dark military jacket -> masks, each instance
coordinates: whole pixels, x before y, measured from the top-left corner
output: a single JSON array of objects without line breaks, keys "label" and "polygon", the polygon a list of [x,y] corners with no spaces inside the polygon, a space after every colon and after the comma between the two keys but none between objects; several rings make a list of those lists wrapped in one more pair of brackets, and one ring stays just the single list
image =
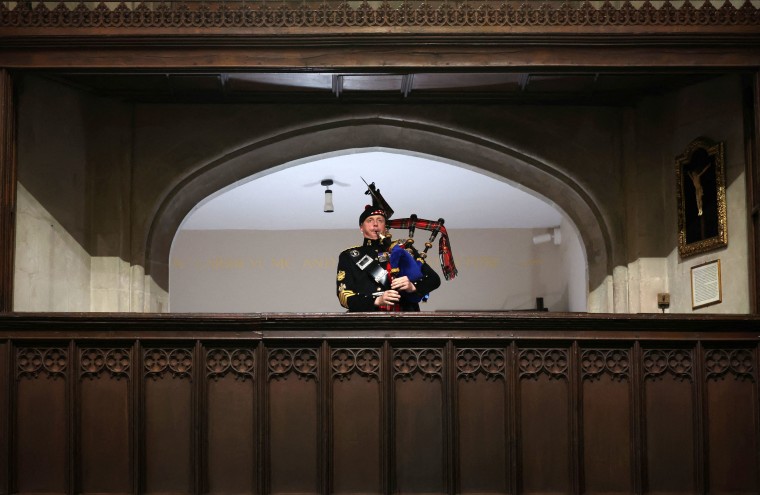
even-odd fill
[{"label": "dark military jacket", "polygon": [[[388,256],[381,248],[380,240],[365,239],[363,244],[345,250],[340,254],[338,262],[336,287],[337,295],[341,305],[350,312],[373,311],[381,310],[374,303],[375,297],[371,294],[390,289],[390,279],[383,280],[377,276],[378,264],[384,271],[387,264],[383,255]],[[407,293],[401,291],[400,310],[405,311],[420,311],[418,301],[421,295],[427,294],[440,286],[440,279],[437,273],[424,262],[417,251],[413,250],[413,255],[417,260],[422,261],[422,278],[413,282],[417,290],[413,295],[413,300],[407,299]],[[369,261],[375,262],[369,265]]]}]

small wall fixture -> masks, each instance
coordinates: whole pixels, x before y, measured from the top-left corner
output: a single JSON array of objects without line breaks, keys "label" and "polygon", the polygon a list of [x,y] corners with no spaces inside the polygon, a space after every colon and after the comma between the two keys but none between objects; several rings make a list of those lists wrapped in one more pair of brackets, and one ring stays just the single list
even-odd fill
[{"label": "small wall fixture", "polygon": [[552,228],[552,233],[547,233],[534,236],[532,240],[535,245],[542,244],[551,241],[556,245],[561,245],[561,232],[559,227]]},{"label": "small wall fixture", "polygon": [[325,193],[324,212],[334,212],[334,207],[332,199],[332,191],[329,187],[333,185],[333,179],[326,179],[321,181],[321,185],[326,187]]}]

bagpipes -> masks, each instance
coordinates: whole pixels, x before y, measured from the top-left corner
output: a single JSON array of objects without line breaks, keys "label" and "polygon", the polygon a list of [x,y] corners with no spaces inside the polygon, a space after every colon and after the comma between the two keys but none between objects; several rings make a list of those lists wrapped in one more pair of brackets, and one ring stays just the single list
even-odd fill
[{"label": "bagpipes", "polygon": [[422,275],[421,267],[422,263],[413,257],[414,232],[419,229],[431,232],[429,238],[425,244],[424,251],[418,254],[421,259],[425,260],[436,237],[440,234],[439,247],[439,259],[443,275],[446,280],[452,280],[457,276],[458,272],[455,265],[448,235],[442,217],[435,221],[418,218],[414,213],[408,218],[390,220],[394,211],[387,203],[373,183],[369,184],[362,178],[369,189],[364,193],[373,197],[373,206],[385,211],[387,220],[385,229],[408,229],[408,239],[393,242],[390,234],[381,236],[383,246],[390,254],[390,262],[392,270],[400,276],[406,276],[413,282],[420,279]]}]

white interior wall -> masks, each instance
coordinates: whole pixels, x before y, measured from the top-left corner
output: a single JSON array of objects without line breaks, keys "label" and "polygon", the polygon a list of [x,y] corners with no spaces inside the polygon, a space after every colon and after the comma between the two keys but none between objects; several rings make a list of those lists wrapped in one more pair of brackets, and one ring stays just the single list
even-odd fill
[{"label": "white interior wall", "polygon": [[14,277],[14,311],[85,312],[165,312],[168,307],[168,293],[162,289],[138,266],[133,266],[118,257],[92,256],[69,233],[22,185],[18,184],[16,246]]},{"label": "white interior wall", "polygon": [[[343,312],[335,294],[337,256],[343,250],[361,242],[358,230],[347,230],[267,231],[233,230],[180,230],[175,238],[170,261],[170,310],[176,312]],[[571,262],[575,270],[583,266],[581,296],[570,287],[579,285],[577,280],[569,281],[564,273],[563,247],[550,243],[533,245],[533,235],[544,233],[545,229],[464,229],[449,232],[454,257],[460,276],[443,283],[422,306],[423,311],[493,310],[530,309],[535,307],[536,297],[543,297],[545,305],[552,311],[568,311],[572,299],[573,308],[585,309],[585,262],[582,257]],[[430,265],[440,274],[436,241],[429,255]],[[580,243],[572,231],[563,239],[563,243]],[[580,249],[572,248],[568,252],[581,256]],[[422,244],[424,236],[418,236],[417,243]]]},{"label": "white interior wall", "polygon": [[61,225],[22,185],[18,183],[17,192],[17,199],[14,284],[14,311],[90,311],[90,258],[87,252]]}]

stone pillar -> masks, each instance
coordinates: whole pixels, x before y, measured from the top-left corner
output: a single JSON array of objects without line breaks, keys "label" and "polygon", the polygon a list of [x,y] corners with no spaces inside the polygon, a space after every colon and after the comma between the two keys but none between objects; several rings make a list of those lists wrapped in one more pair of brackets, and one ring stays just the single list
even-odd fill
[{"label": "stone pillar", "polygon": [[616,266],[613,271],[613,311],[616,313],[629,313],[628,275],[628,268],[624,266]]},{"label": "stone pillar", "polygon": [[16,120],[12,77],[7,69],[0,69],[0,312],[8,312],[13,310],[13,292],[15,237],[16,170]]}]

